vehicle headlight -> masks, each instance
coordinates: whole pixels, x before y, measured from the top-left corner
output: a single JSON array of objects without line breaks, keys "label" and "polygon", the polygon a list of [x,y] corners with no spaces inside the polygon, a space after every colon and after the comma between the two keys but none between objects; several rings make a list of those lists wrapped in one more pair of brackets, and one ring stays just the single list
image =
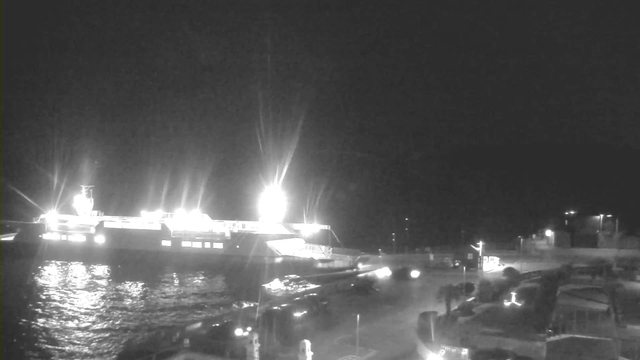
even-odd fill
[{"label": "vehicle headlight", "polygon": [[414,279],[418,278],[420,276],[421,272],[418,270],[412,270],[410,273],[410,277]]},{"label": "vehicle headlight", "polygon": [[375,271],[375,275],[379,278],[383,278],[390,277],[392,274],[391,270],[387,267],[383,267]]},{"label": "vehicle headlight", "polygon": [[244,330],[240,328],[236,328],[234,332],[235,335],[238,336],[242,336],[244,334]]},{"label": "vehicle headlight", "polygon": [[94,242],[100,244],[106,243],[105,242],[105,236],[103,235],[96,235],[94,238]]}]

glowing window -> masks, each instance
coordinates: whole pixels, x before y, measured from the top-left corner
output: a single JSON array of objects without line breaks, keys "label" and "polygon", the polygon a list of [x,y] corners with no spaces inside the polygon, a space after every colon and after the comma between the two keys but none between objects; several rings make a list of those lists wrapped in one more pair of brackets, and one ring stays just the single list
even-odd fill
[{"label": "glowing window", "polygon": [[190,241],[182,241],[182,247],[190,247],[192,246],[192,242]]},{"label": "glowing window", "polygon": [[193,248],[202,248],[202,242],[193,242],[192,245]]},{"label": "glowing window", "polygon": [[216,249],[223,249],[223,243],[213,243],[213,248]]},{"label": "glowing window", "polygon": [[205,248],[211,248],[211,243],[209,242],[205,242],[204,245]]},{"label": "glowing window", "polygon": [[171,246],[172,244],[171,240],[162,240],[162,246]]}]

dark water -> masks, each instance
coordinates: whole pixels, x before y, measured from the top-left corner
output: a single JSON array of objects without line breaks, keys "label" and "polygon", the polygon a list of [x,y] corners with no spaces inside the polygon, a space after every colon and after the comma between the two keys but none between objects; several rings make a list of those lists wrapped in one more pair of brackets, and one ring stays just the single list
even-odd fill
[{"label": "dark water", "polygon": [[114,265],[83,262],[8,258],[3,254],[1,262],[0,317],[2,359],[110,359],[115,357],[128,339],[147,335],[157,329],[185,323],[231,309],[238,300],[257,301],[258,285],[274,277],[279,271],[268,277],[263,268],[219,269],[179,268],[160,265],[152,262],[140,262]]}]

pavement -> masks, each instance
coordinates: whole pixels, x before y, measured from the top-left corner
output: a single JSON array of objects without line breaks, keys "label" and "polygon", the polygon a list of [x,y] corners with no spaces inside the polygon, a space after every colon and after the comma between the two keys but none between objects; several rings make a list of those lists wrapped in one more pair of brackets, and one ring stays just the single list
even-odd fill
[{"label": "pavement", "polygon": [[[380,280],[380,291],[369,295],[339,294],[330,296],[332,314],[335,325],[330,330],[317,332],[310,340],[314,360],[347,360],[418,359],[416,352],[416,329],[418,315],[424,311],[433,311],[444,312],[444,304],[437,301],[437,292],[442,285],[455,284],[466,281],[475,283],[480,275],[474,271],[468,271],[464,275],[462,269],[430,269],[423,271],[418,279],[405,281],[389,279]],[[560,264],[537,261],[519,261],[514,263],[506,263],[505,266],[512,266],[523,272],[557,268]],[[289,353],[281,353],[278,359],[284,360],[297,359],[297,349],[290,349]],[[482,273],[484,277],[493,278],[502,276],[502,268]],[[360,321],[358,326],[357,317],[358,313]]]},{"label": "pavement", "polygon": [[[310,340],[314,360],[417,359],[415,330],[419,313],[428,310],[444,311],[444,305],[435,300],[437,292],[441,285],[463,282],[463,270],[438,270],[431,273],[425,270],[419,279],[405,281],[389,279],[380,280],[380,291],[369,295],[341,294],[330,296],[330,305],[335,326],[329,330],[316,333]],[[281,353],[278,359],[297,359],[296,348],[286,353]],[[477,281],[477,274],[469,272],[465,276],[467,281]]]}]

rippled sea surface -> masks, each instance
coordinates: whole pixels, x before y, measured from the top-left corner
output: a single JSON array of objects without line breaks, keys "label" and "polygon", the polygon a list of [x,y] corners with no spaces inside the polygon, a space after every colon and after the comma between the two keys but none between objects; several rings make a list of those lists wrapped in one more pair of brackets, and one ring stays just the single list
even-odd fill
[{"label": "rippled sea surface", "polygon": [[249,271],[229,271],[218,269],[181,269],[150,263],[114,265],[68,261],[21,259],[7,259],[3,257],[1,264],[1,295],[0,302],[2,309],[0,330],[2,339],[2,359],[114,359],[127,340],[133,337],[141,337],[157,329],[185,323],[231,309],[236,300],[257,301],[254,290],[264,279],[254,282],[246,280],[257,278]]}]

